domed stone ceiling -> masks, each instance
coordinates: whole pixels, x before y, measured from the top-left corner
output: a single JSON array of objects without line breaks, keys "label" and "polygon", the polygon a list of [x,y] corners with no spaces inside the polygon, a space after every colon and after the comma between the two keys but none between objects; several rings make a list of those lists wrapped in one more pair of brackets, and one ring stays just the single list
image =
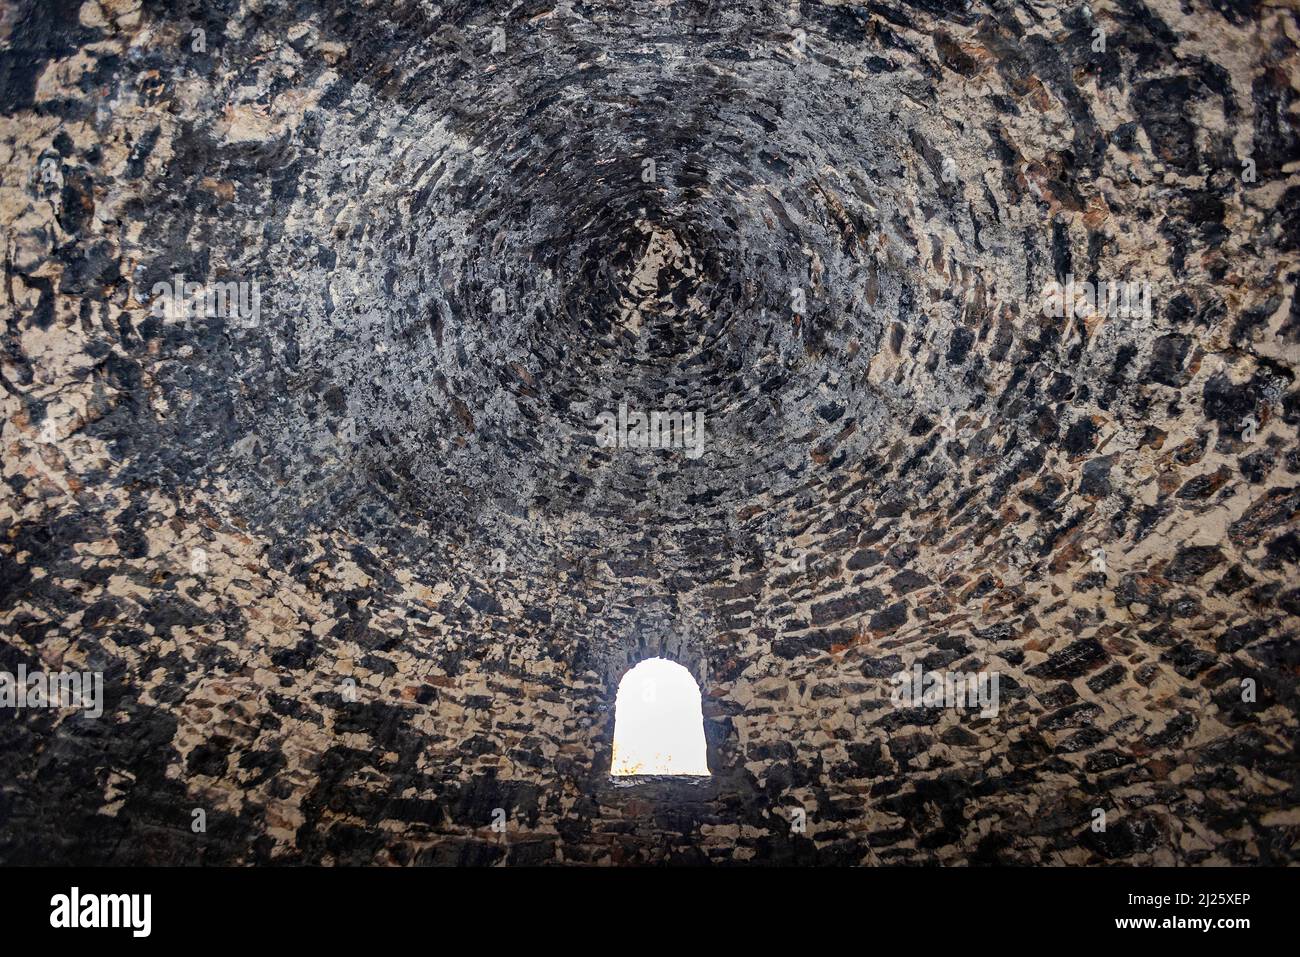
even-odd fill
[{"label": "domed stone ceiling", "polygon": [[[0,725],[0,859],[10,863],[1290,863],[1300,836],[1296,720],[1300,310],[1295,291],[1300,212],[1296,12],[1251,4],[755,3],[41,2],[7,7],[0,29],[5,264],[4,491],[0,515],[0,669],[102,671],[103,717],[28,708]],[[682,661],[701,680],[711,778],[615,786],[608,773],[619,675],[651,655]],[[999,675],[998,709],[896,707],[893,676],[921,670]],[[596,423],[621,408],[698,414],[704,431],[698,448],[611,448]],[[1044,300],[1063,283],[1145,283],[1150,309],[1053,317]],[[185,283],[231,287],[227,306],[184,314]]]}]

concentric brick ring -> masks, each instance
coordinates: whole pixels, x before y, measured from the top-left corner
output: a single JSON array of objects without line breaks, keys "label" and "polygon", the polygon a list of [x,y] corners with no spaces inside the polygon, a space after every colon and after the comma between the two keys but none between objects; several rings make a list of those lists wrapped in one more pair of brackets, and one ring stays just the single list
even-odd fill
[{"label": "concentric brick ring", "polygon": [[[557,26],[522,34],[506,53],[472,62],[426,46],[394,67],[386,88],[351,84],[279,149],[296,158],[297,182],[282,190],[274,229],[256,246],[200,217],[194,227],[234,272],[268,276],[263,324],[219,345],[257,387],[231,397],[244,441],[214,449],[212,428],[178,429],[174,437],[206,472],[236,472],[249,504],[285,527],[308,515],[323,526],[366,528],[390,540],[394,524],[468,523],[486,507],[609,515],[638,502],[677,520],[738,533],[735,515],[765,496],[803,488],[817,500],[841,467],[907,439],[920,420],[933,423],[985,401],[973,341],[994,329],[999,308],[1019,309],[1050,256],[1046,232],[1025,243],[1003,224],[992,186],[1018,174],[1014,160],[984,169],[968,157],[991,146],[945,117],[900,108],[909,81],[895,72],[869,72],[849,39],[825,37],[836,57],[809,57],[784,30],[763,37],[742,57],[705,58],[688,70],[667,70],[673,55],[642,56],[643,36],[626,28],[603,35],[603,60]],[[596,416],[621,404],[702,412],[708,439],[704,456],[611,457],[596,446]],[[145,267],[146,278],[177,268],[169,248]],[[944,172],[954,156],[976,171],[963,182]],[[557,77],[539,85],[526,79],[539,62]],[[1013,305],[993,305],[991,290],[1000,283]],[[919,263],[934,264],[933,277],[914,274]]]}]

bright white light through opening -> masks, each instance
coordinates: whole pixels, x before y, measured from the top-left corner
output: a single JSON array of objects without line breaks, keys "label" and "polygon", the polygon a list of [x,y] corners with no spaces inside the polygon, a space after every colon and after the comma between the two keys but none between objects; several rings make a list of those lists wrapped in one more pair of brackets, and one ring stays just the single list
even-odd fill
[{"label": "bright white light through opening", "polygon": [[641,662],[627,672],[620,682],[616,698],[612,769],[613,776],[655,774],[708,776],[700,691],[691,673],[683,666],[661,658],[651,658]]}]

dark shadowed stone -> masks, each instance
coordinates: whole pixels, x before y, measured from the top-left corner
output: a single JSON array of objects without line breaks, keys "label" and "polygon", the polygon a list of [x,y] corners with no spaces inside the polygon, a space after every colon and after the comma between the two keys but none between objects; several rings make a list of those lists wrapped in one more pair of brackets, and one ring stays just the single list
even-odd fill
[{"label": "dark shadowed stone", "polygon": [[1091,774],[1102,773],[1126,766],[1133,762],[1133,757],[1116,750],[1100,750],[1090,754],[1085,763],[1085,770]]},{"label": "dark shadowed stone", "polygon": [[1036,677],[1059,679],[1080,677],[1093,670],[1108,657],[1105,650],[1096,639],[1089,638],[1075,641],[1059,652],[1052,655],[1044,662],[1030,668],[1027,673]]},{"label": "dark shadowed stone", "polygon": [[814,605],[811,610],[812,621],[813,625],[821,625],[840,620],[867,610],[878,608],[884,598],[879,590],[874,587],[850,592],[842,596]]},{"label": "dark shadowed stone", "polygon": [[1097,497],[1102,497],[1110,494],[1110,470],[1114,462],[1114,456],[1107,456],[1089,460],[1083,467],[1079,491],[1083,495]]},{"label": "dark shadowed stone", "polygon": [[1059,753],[1074,753],[1089,750],[1108,737],[1106,731],[1093,727],[1085,727],[1066,738],[1054,749]]},{"label": "dark shadowed stone", "polygon": [[1101,708],[1097,705],[1085,702],[1081,702],[1064,707],[1044,716],[1038,720],[1037,726],[1040,731],[1058,730],[1065,727],[1077,727],[1089,723],[1101,714]]},{"label": "dark shadowed stone", "polygon": [[908,617],[907,602],[901,601],[893,604],[876,614],[871,618],[869,626],[872,630],[883,631],[893,630],[906,622]]},{"label": "dark shadowed stone", "polygon": [[1099,832],[1089,829],[1082,834],[1082,842],[1105,859],[1122,859],[1137,852],[1153,849],[1161,839],[1161,829],[1149,817],[1129,815],[1118,821],[1108,821],[1106,830]]},{"label": "dark shadowed stone", "polygon": [[1179,582],[1194,581],[1224,562],[1223,552],[1218,546],[1207,545],[1205,546],[1188,546],[1180,549],[1165,570],[1165,577],[1172,581]]},{"label": "dark shadowed stone", "polygon": [[1189,336],[1172,334],[1160,337],[1156,340],[1146,376],[1155,382],[1174,387],[1181,387],[1187,378],[1183,370],[1184,363],[1191,341]]},{"label": "dark shadowed stone", "polygon": [[1087,682],[1089,689],[1095,693],[1099,693],[1121,682],[1127,673],[1123,665],[1115,664],[1101,672],[1090,677]]}]

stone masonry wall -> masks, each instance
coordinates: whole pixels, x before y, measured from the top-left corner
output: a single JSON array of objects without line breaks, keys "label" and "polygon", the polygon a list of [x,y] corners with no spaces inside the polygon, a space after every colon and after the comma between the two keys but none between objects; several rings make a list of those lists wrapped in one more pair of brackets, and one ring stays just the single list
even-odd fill
[{"label": "stone masonry wall", "polygon": [[[102,671],[105,714],[0,709],[0,862],[8,864],[1294,863],[1300,838],[1300,761],[1297,757],[1300,463],[1300,149],[1296,132],[1300,17],[1289,4],[1142,2],[579,2],[20,0],[0,12],[0,221],[4,222],[0,669]],[[614,692],[625,669],[653,654],[681,661],[701,680],[711,778],[611,781]],[[704,454],[602,447],[592,420],[617,406],[704,411]],[[1000,675],[999,711],[894,706],[891,677],[914,667]],[[1150,316],[1053,318],[1041,308],[1047,286],[1069,279],[1150,283]],[[158,290],[175,279],[258,285],[257,315],[167,316]]]}]

